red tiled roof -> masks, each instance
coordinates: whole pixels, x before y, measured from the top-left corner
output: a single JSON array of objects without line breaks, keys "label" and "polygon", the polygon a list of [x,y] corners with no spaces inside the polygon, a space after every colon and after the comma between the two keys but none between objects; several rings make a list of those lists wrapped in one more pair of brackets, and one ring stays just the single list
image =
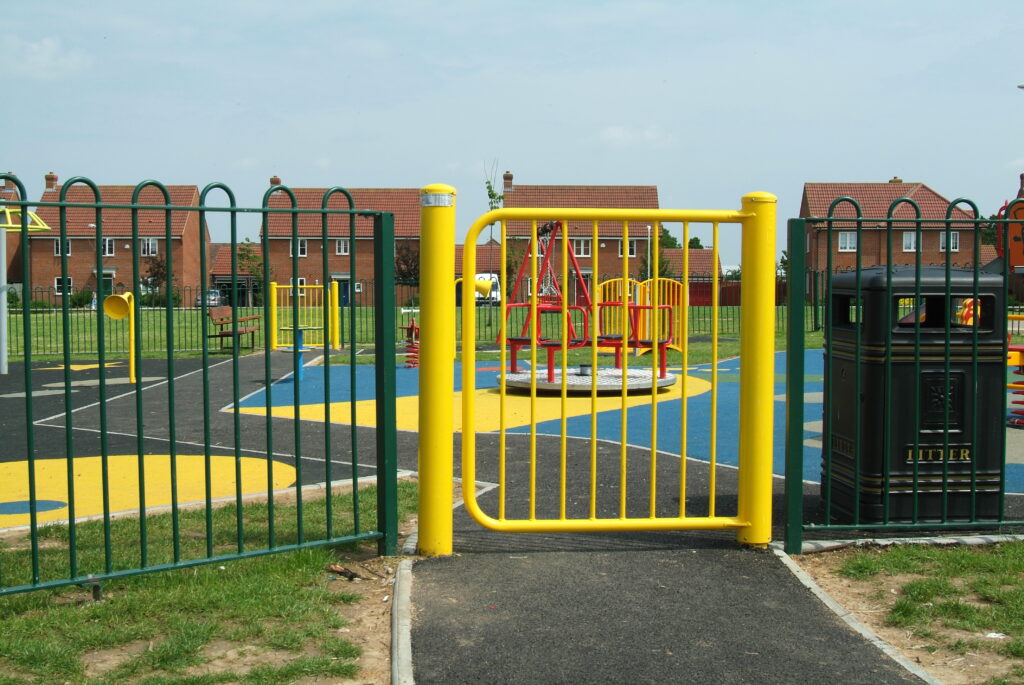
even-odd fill
[{"label": "red tiled roof", "polygon": [[977,260],[978,264],[985,265],[989,263],[997,257],[996,247],[992,245],[983,244],[979,246],[979,254]]},{"label": "red tiled roof", "polygon": [[[390,212],[394,214],[396,238],[418,239],[420,234],[419,225],[420,211],[419,188],[346,188],[352,194],[356,209]],[[326,188],[290,188],[296,197],[297,207],[305,209],[320,209],[322,201]],[[322,215],[304,214],[298,217],[298,236],[306,238],[322,237]],[[270,214],[268,221],[268,236],[272,238],[290,237],[292,224],[290,215]],[[328,215],[328,236],[333,237],[347,237],[349,233],[349,217],[345,215]],[[356,217],[356,237],[372,237],[372,217]],[[285,192],[281,191],[271,196],[268,206],[276,208],[291,208],[291,200]],[[335,193],[329,200],[329,208],[348,209],[347,197],[340,193]]]},{"label": "red tiled roof", "polygon": [[[208,258],[208,262],[212,265],[210,268],[210,274],[214,276],[231,276],[231,263],[232,251],[230,248],[230,243],[211,243],[209,254],[213,256]],[[258,243],[250,242],[246,243],[242,242],[237,244],[239,248],[243,245],[249,245],[256,255],[262,256],[262,246]]]},{"label": "red tiled roof", "polygon": [[[91,203],[130,204],[136,186],[122,185],[99,185],[99,199],[88,186],[77,184],[69,188],[66,201],[70,202]],[[97,229],[88,225],[97,223],[97,210],[92,208],[70,207],[66,211],[67,235],[82,237],[95,236]],[[108,237],[130,237],[132,233],[131,209],[103,209],[102,214],[102,233]],[[165,212],[161,210],[141,210],[138,214],[140,236],[165,236]],[[170,204],[182,206],[197,206],[199,197],[198,187],[194,185],[172,185],[166,187],[170,196]],[[31,237],[52,237],[59,232],[60,222],[59,207],[38,207],[37,214],[52,230],[32,233]],[[142,190],[138,199],[139,204],[166,205],[162,191],[150,185]],[[171,232],[173,236],[182,236],[191,212],[171,211]],[[39,202],[59,202],[61,186],[57,185],[54,189],[45,190]]]},{"label": "red tiled roof", "polygon": [[[501,247],[498,241],[492,240],[487,243],[476,245],[476,265],[477,273],[496,272],[500,272]],[[455,274],[459,276],[463,275],[463,260],[465,245],[455,245]]]},{"label": "red tiled roof", "polygon": [[[560,208],[659,209],[657,186],[595,186],[573,185],[523,185],[515,184],[511,190],[505,189],[503,206],[509,208],[522,208],[535,207]],[[588,236],[592,234],[592,223],[584,222],[570,222],[567,233],[572,236]],[[598,234],[608,237],[621,237],[622,225],[614,222],[600,222]],[[511,221],[508,226],[508,235],[529,235],[530,227],[527,221]],[[647,237],[647,222],[629,222],[629,235],[634,238]]]},{"label": "red tiled roof", "polygon": [[[689,276],[711,277],[715,270],[713,249],[689,249]],[[668,262],[670,273],[674,276],[683,275],[683,248],[670,248],[663,250],[663,258]],[[720,277],[723,274],[720,259],[716,269]]]},{"label": "red tiled roof", "polygon": [[[863,219],[886,219],[892,202],[907,197],[917,203],[921,210],[921,219],[945,220],[949,201],[923,183],[887,182],[872,183],[805,183],[800,213],[800,217],[827,217],[830,203],[843,196],[853,198],[860,206]],[[856,213],[850,203],[844,202],[836,206],[833,217],[855,217]],[[910,203],[901,203],[893,215],[898,218],[915,218],[915,213]],[[959,205],[953,210],[952,219],[971,220],[974,215],[968,210],[964,210]]]}]

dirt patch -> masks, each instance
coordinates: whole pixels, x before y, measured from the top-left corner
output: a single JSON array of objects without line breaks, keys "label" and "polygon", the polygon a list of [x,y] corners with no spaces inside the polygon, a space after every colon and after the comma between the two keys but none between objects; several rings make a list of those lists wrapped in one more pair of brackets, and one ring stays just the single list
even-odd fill
[{"label": "dirt patch", "polygon": [[[793,560],[805,570],[825,592],[863,624],[869,627],[910,660],[947,685],[973,685],[1008,676],[1014,668],[1020,666],[1020,660],[1003,656],[995,651],[1004,641],[935,624],[929,626],[926,632],[888,625],[885,620],[900,594],[900,588],[918,576],[878,576],[865,580],[853,579],[839,575],[838,570],[857,550],[847,549],[833,552],[793,556]],[[1020,682],[1013,678],[1008,682]]]},{"label": "dirt patch", "polygon": [[82,654],[81,658],[85,671],[86,676],[90,678],[97,678],[115,669],[127,660],[152,648],[154,642],[146,640],[141,640],[109,649],[95,651]]}]

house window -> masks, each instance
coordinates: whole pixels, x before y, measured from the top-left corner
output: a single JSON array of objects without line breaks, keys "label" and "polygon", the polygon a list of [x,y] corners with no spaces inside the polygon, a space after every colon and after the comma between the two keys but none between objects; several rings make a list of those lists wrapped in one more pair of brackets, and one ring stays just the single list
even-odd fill
[{"label": "house window", "polygon": [[62,254],[61,250],[61,239],[54,239],[54,256],[71,255],[70,239],[64,239],[64,250]]},{"label": "house window", "polygon": [[153,238],[144,238],[140,240],[141,257],[153,257],[158,255],[158,248],[157,239]]},{"label": "house window", "polygon": [[838,252],[855,252],[857,249],[857,237],[856,232],[848,231],[838,233]]},{"label": "house window", "polygon": [[289,284],[291,292],[295,292],[295,288],[297,287],[297,297],[305,297],[305,293],[306,277],[298,277],[297,279],[293,278],[289,280]]},{"label": "house window", "polygon": [[[628,247],[629,254],[627,255],[631,258],[636,257],[637,251],[637,243],[638,241],[634,239],[630,239]],[[621,257],[623,256],[622,249],[622,241],[620,240],[618,244],[618,256]]]},{"label": "house window", "polygon": [[806,236],[806,243],[805,252],[808,253],[811,251],[811,235],[809,232]]},{"label": "house window", "polygon": [[58,276],[54,280],[54,284],[55,294],[60,295],[68,295],[72,294],[72,277],[63,278]]},{"label": "house window", "polygon": [[[298,257],[306,257],[308,253],[307,243],[307,239],[297,239],[298,251]],[[295,243],[290,241],[289,244],[289,257],[295,256]]]},{"label": "house window", "polygon": [[335,255],[350,255],[350,239],[337,239],[335,242]]},{"label": "house window", "polygon": [[586,238],[588,239],[572,239],[571,242],[574,256],[579,257],[592,257],[592,239]]},{"label": "house window", "polygon": [[[949,238],[949,248],[951,252],[959,252],[959,231],[952,231],[948,232]],[[947,231],[944,230],[940,232],[939,245],[940,252],[944,252],[947,251]]]},{"label": "house window", "polygon": [[903,247],[903,252],[917,252],[916,236],[916,232],[907,231],[902,233]]},{"label": "house window", "polygon": [[104,238],[102,244],[103,252],[103,256],[115,256],[115,240],[110,238]]}]

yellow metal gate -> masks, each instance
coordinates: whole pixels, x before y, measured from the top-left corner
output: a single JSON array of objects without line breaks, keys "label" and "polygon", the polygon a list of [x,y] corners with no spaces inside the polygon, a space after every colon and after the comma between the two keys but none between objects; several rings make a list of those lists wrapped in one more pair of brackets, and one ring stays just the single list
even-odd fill
[{"label": "yellow metal gate", "polygon": [[[477,365],[475,285],[467,278],[462,282],[461,341],[461,417],[452,416],[453,269],[448,240],[454,239],[454,190],[445,185],[423,188],[422,318],[420,399],[421,553],[451,553],[451,434],[461,431],[463,496],[468,511],[484,527],[507,532],[567,532],[688,529],[735,529],[741,543],[762,546],[770,542],[774,363],[775,197],[764,192],[745,195],[740,210],[657,210],[514,208],[494,210],[478,218],[469,231],[464,244],[475,245],[483,228],[497,222],[501,227],[501,276],[506,281],[515,260],[524,261],[528,287],[512,293],[503,281],[497,364],[490,369]],[[604,265],[615,277],[596,288],[588,305],[559,295],[539,270],[549,250],[555,264],[553,285],[570,283],[571,249],[584,252],[576,241],[587,240],[591,246],[637,239],[637,226],[652,226],[649,273],[659,274],[661,225],[681,222],[686,246],[692,223],[711,224],[715,265],[718,261],[719,229],[739,227],[742,233],[740,380],[738,412],[720,420],[717,414],[719,343],[716,300],[710,343],[710,376],[698,379],[687,371],[692,362],[688,336],[688,279],[685,270],[676,283],[662,277],[636,284],[637,260],[632,247],[605,258],[595,248],[588,264],[596,276]],[[711,393],[708,493],[689,492],[686,459],[668,455],[687,455],[688,397],[697,391]],[[716,480],[716,425],[721,420],[735,422],[739,443],[737,501],[732,511],[722,511]],[[646,482],[637,493],[629,491],[627,473],[638,469],[636,451],[626,443],[630,408],[650,406],[650,434],[639,467],[646,472]],[[497,504],[490,512],[481,507],[473,487],[483,462],[497,484]],[[571,458],[569,421],[589,420],[589,459]],[[678,492],[659,501],[658,473],[669,458],[677,465]],[[607,465],[608,442],[598,439],[598,424],[617,420],[620,432],[613,466]],[[659,444],[658,421],[679,422],[677,444]],[[538,433],[539,423],[558,420],[557,448]],[[476,250],[463,253],[463,274],[476,274]],[[477,388],[479,373],[497,373],[498,388]],[[544,242],[553,222],[561,222],[561,238]],[[514,235],[522,235],[526,250],[508,249]],[[649,356],[631,359],[630,351],[649,350]],[[671,400],[680,401],[670,414],[662,405]],[[702,511],[694,511],[693,498],[700,498]],[[487,433],[487,448],[477,447]]]}]

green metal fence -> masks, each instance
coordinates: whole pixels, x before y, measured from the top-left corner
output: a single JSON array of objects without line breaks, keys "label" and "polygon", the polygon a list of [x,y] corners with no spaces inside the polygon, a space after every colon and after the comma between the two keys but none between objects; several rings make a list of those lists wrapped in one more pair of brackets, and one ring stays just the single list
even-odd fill
[{"label": "green metal fence", "polygon": [[[975,530],[1024,525],[1019,507],[1006,498],[1007,346],[1007,297],[1008,268],[1005,260],[985,265],[979,259],[982,229],[997,229],[1007,242],[1008,222],[967,220],[953,211],[962,205],[981,216],[972,201],[958,199],[949,206],[944,219],[923,219],[919,205],[906,198],[893,202],[885,218],[865,218],[854,199],[837,198],[826,217],[789,220],[790,283],[788,292],[785,538],[787,552],[800,553],[805,535],[824,537],[861,532]],[[808,415],[804,405],[815,406],[818,387],[806,372],[804,330],[822,329],[824,338],[821,410]],[[970,263],[955,264],[951,249],[938,264],[924,264],[924,235],[953,246],[952,233],[971,235],[963,244]],[[807,269],[804,248],[810,231],[819,231],[826,268],[818,273]],[[840,232],[845,251],[854,252],[852,268],[836,268]],[[882,247],[881,255],[866,256],[864,247],[869,231]],[[911,249],[893,250],[896,232]]]},{"label": "green metal fence", "polygon": [[[258,346],[267,335],[268,309],[232,306],[228,357],[213,354],[220,342],[213,337],[203,287],[200,308],[185,311],[167,297],[160,308],[143,310],[139,246],[139,213],[195,212],[202,226],[215,213],[229,222],[232,254],[231,292],[238,293],[238,219],[249,215],[265,224],[276,213],[291,218],[293,246],[299,216],[312,215],[322,223],[321,240],[328,244],[328,217],[347,219],[349,239],[354,240],[356,216],[372,220],[376,303],[386,311],[394,309],[395,290],[391,273],[394,245],[393,214],[354,207],[346,190],[331,187],[319,208],[299,208],[289,188],[271,187],[259,207],[237,208],[232,190],[220,183],[207,185],[196,206],[171,205],[165,186],[152,180],[138,184],[129,204],[105,203],[92,180],[76,176],[63,185],[60,201],[44,205],[59,208],[61,240],[67,235],[66,213],[85,207],[95,214],[96,245],[103,243],[104,221],[130,220],[135,324],[134,353],[140,360],[136,384],[124,377],[123,356],[112,356],[110,338],[127,340],[124,325],[89,309],[76,313],[68,296],[61,296],[58,311],[28,316],[54,318],[54,330],[44,334],[45,324],[16,327],[21,359],[11,364],[12,376],[0,376],[5,388],[21,392],[6,393],[0,452],[0,595],[78,584],[93,585],[108,579],[317,546],[375,540],[381,554],[397,552],[397,486],[394,363],[378,363],[364,380],[357,379],[355,330],[346,339],[351,365],[330,365],[333,350],[323,347],[324,367],[302,367],[299,354],[262,349],[258,355],[244,355],[238,319],[258,315]],[[372,331],[381,359],[394,359],[396,334],[393,316],[375,319]],[[97,365],[75,364],[76,340],[93,339]],[[357,427],[355,401],[373,399],[374,428]],[[78,184],[93,189],[94,202],[67,202],[68,189]],[[19,199],[0,202],[18,208],[45,204],[25,200],[25,189],[14,175],[0,174],[16,184]],[[23,248],[24,293],[33,293],[30,252]],[[35,361],[38,354],[51,354],[56,340],[62,370]],[[147,188],[159,190],[165,202],[141,204],[140,193]],[[297,421],[310,404],[319,405],[323,421]],[[376,482],[376,499],[368,505],[358,494],[362,485]],[[272,192],[284,193],[292,202],[272,207],[268,201]],[[329,198],[345,196],[347,209],[327,209]],[[181,358],[179,345],[200,350],[198,357]],[[104,273],[104,256],[97,248],[95,273]],[[209,257],[201,242],[200,266],[205,272]],[[341,400],[351,406],[343,415],[331,406]],[[28,231],[23,224],[20,243],[27,249]],[[160,346],[149,342],[147,335],[164,337]],[[164,352],[157,358],[142,358],[156,348]],[[65,277],[69,268],[66,254],[60,264]],[[329,274],[326,248],[322,273]],[[269,281],[269,267],[265,262],[263,280]]]}]

